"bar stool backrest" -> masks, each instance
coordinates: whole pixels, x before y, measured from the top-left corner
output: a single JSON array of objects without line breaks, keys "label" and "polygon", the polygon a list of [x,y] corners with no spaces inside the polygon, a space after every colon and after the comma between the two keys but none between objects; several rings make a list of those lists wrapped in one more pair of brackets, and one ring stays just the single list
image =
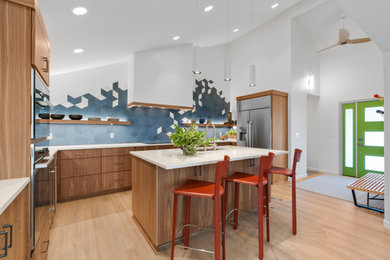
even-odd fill
[{"label": "bar stool backrest", "polygon": [[299,149],[295,149],[294,154],[293,166],[292,171],[292,175],[295,176],[296,170],[296,166],[299,161],[300,161],[302,153],[302,150]]},{"label": "bar stool backrest", "polygon": [[214,196],[217,197],[219,193],[219,189],[221,185],[225,182],[224,180],[227,175],[228,167],[230,159],[230,157],[226,155],[225,155],[223,161],[219,161],[217,164],[216,171],[215,188],[214,192]]},{"label": "bar stool backrest", "polygon": [[260,158],[259,175],[258,181],[258,185],[262,185],[263,181],[263,178],[266,178],[268,181],[268,173],[272,166],[272,162],[274,157],[274,153],[270,152],[268,156],[261,156]]}]

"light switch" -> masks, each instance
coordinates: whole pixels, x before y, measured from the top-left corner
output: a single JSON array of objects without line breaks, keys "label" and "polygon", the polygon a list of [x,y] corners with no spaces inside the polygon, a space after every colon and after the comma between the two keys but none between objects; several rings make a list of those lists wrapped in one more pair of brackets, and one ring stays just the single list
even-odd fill
[{"label": "light switch", "polygon": [[112,140],[115,136],[113,132],[110,133],[110,137]]}]

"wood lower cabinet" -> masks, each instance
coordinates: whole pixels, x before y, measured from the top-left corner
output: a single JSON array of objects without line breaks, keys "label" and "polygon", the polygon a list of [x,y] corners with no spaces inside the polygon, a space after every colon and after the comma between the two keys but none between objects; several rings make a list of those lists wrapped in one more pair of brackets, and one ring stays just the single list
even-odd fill
[{"label": "wood lower cabinet", "polygon": [[50,227],[50,215],[47,215],[41,232],[35,248],[32,255],[32,260],[45,260],[47,259],[49,243],[50,243],[49,237]]},{"label": "wood lower cabinet", "polygon": [[60,180],[60,189],[59,200],[66,200],[95,195],[101,192],[102,181],[100,173],[96,175],[93,175],[80,177],[66,178]]},{"label": "wood lower cabinet", "polygon": [[13,260],[18,260],[29,259],[30,255],[30,250],[26,249],[29,242],[29,207],[27,207],[29,200],[29,186],[27,186],[7,208],[0,216],[0,255],[5,255],[5,238],[7,235],[7,251],[6,256],[0,259]]},{"label": "wood lower cabinet", "polygon": [[131,170],[131,161],[130,154],[126,155],[123,155],[106,157],[102,157],[102,165],[101,169],[103,173],[112,172],[117,172],[122,171]]},{"label": "wood lower cabinet", "polygon": [[117,172],[107,173],[102,174],[102,191],[108,191],[120,189],[123,189],[131,186],[132,184],[131,179],[132,181],[132,175],[131,171],[125,171],[121,172]]},{"label": "wood lower cabinet", "polygon": [[101,171],[101,159],[102,158],[99,157],[95,158],[73,159],[68,159],[61,161],[61,163],[60,178],[75,177],[90,175],[99,174]]}]

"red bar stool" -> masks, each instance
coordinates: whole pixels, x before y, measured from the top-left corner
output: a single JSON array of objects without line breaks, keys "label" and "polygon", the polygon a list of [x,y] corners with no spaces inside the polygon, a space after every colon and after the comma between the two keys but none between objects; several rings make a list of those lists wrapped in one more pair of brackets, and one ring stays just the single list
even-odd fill
[{"label": "red bar stool", "polygon": [[271,168],[270,173],[283,175],[291,177],[292,181],[292,227],[293,225],[292,231],[293,235],[296,235],[297,231],[297,227],[296,208],[296,166],[297,164],[300,160],[302,152],[303,151],[299,149],[295,149],[294,154],[293,166],[292,169],[276,167]]},{"label": "red bar stool", "polygon": [[[267,241],[269,241],[270,234],[269,233],[269,210],[268,187],[268,172],[271,167],[274,155],[274,154],[270,152],[268,156],[262,156],[260,159],[259,173],[258,175],[241,172],[236,172],[232,175],[226,178],[226,182],[231,182],[235,183],[235,187],[234,208],[233,210],[234,214],[234,221],[233,228],[237,229],[238,225],[239,197],[239,184],[243,184],[250,185],[254,186],[258,188],[258,223],[259,245],[259,259],[263,259],[263,218],[264,212],[266,216],[267,234]],[[225,186],[225,199],[224,203],[226,204],[228,188],[227,183]],[[225,234],[225,230],[223,230],[223,234]],[[226,205],[223,207],[226,209]]]},{"label": "red bar stool", "polygon": [[[184,249],[193,249],[214,254],[216,259],[220,260],[221,254],[220,250],[221,244],[220,235],[221,237],[220,226],[220,222],[221,218],[220,209],[221,198],[224,193],[224,180],[227,174],[228,166],[230,158],[229,156],[225,155],[224,160],[217,163],[215,183],[211,182],[195,180],[189,180],[173,191],[174,195],[173,220],[172,231],[171,259],[174,260],[174,251],[176,235],[175,233],[177,206],[177,199],[178,195],[183,195],[186,199],[186,213],[184,229]],[[201,249],[191,248],[189,246],[189,233],[191,224],[190,223],[190,207],[191,197],[196,197],[212,199],[214,200],[214,244],[215,250],[214,252]],[[222,231],[225,227],[225,218],[222,218]],[[222,202],[222,212],[226,212],[225,208],[226,204]],[[225,255],[225,249],[223,241],[223,255]],[[223,234],[223,240],[226,239]],[[177,234],[180,235],[181,231]]]}]

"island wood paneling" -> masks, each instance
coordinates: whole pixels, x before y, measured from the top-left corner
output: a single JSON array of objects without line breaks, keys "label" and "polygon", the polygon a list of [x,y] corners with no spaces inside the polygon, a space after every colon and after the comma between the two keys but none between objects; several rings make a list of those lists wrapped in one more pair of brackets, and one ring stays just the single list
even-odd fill
[{"label": "island wood paneling", "polygon": [[[132,180],[133,188],[132,194],[133,198],[133,216],[154,249],[157,250],[163,245],[169,242],[171,238],[173,201],[173,195],[172,191],[189,179],[201,180],[215,182],[216,164],[168,170],[163,169],[136,157],[133,157],[133,176]],[[197,198],[192,198],[191,205],[191,223],[197,225],[205,227],[213,225],[213,207],[212,200]],[[257,188],[245,185],[240,185],[240,209],[249,210],[253,210],[257,208]],[[258,174],[259,160],[256,158],[254,166],[250,166],[250,160],[236,161],[230,163],[228,171],[228,175],[232,175],[235,171],[244,171],[249,173]],[[183,197],[179,196],[178,202],[177,221],[176,231],[180,229],[184,222],[184,210],[185,210]],[[233,201],[234,193],[233,184],[229,184],[228,193],[228,212],[233,208]],[[191,233],[197,231],[196,229],[191,229]]]},{"label": "island wood paneling", "polygon": [[31,82],[31,9],[22,5],[7,1],[1,0],[0,5],[0,95],[0,179],[4,179],[24,177],[30,176],[30,108],[31,104],[30,100]]},{"label": "island wood paneling", "polygon": [[[133,170],[132,173],[132,204],[133,216],[143,231],[147,238],[154,246],[157,245],[157,219],[160,217],[157,210],[157,167],[154,165],[133,156],[132,163]],[[170,192],[167,186],[166,192]]]}]

